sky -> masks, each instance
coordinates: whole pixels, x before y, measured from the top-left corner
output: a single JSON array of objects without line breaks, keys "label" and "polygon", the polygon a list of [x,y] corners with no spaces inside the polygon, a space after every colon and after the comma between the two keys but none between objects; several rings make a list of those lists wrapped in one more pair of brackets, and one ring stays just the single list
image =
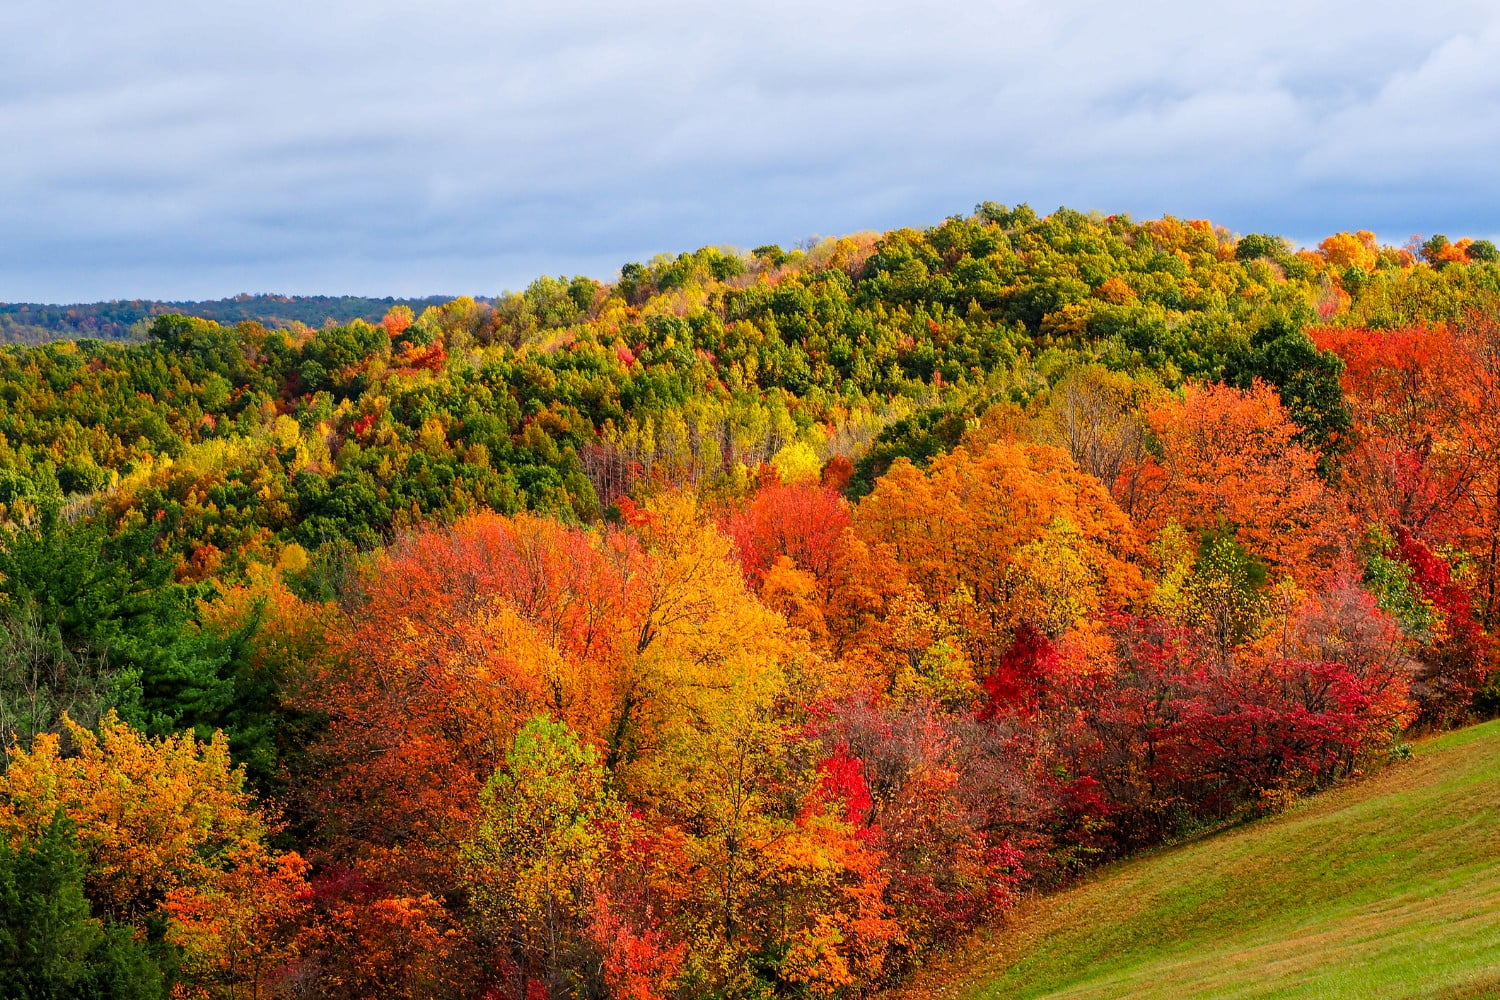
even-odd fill
[{"label": "sky", "polygon": [[709,245],[792,245],[815,236],[933,224],[985,201],[1152,217],[1208,218],[1237,232],[1275,232],[1309,244],[1332,232],[1365,228],[1398,245],[1413,234],[1500,235],[1500,10],[1495,0],[1134,0],[1011,0],[812,2],[395,0],[3,0],[0,20],[0,301],[75,302],[122,298],[195,299],[261,292],[386,295],[483,294],[520,289],[541,273],[613,277],[622,263]]}]

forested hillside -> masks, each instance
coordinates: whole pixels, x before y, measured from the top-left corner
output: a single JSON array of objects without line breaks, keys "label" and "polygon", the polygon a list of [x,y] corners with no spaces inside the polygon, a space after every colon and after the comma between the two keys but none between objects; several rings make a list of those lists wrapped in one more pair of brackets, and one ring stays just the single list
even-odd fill
[{"label": "forested hillside", "polygon": [[623,267],[617,283],[549,277],[491,303],[465,299],[315,329],[158,316],[143,343],[64,342],[0,349],[0,642],[0,742],[10,749],[0,808],[0,983],[128,996],[767,998],[859,996],[1032,890],[1205,825],[1268,811],[1399,754],[1406,734],[1493,713],[1500,570],[1500,264],[1492,244],[1434,237],[1399,249],[1344,232],[1307,251],[1197,222],[1035,213],[988,203],[932,228],[830,239],[804,251],[707,249]]},{"label": "forested hillside", "polygon": [[0,303],[0,344],[38,344],[56,340],[89,338],[113,341],[142,340],[151,320],[162,315],[185,315],[227,323],[251,321],[275,328],[292,327],[299,324],[316,328],[331,323],[346,323],[356,319],[375,321],[396,304],[419,309],[447,301],[439,297],[423,299],[374,299],[349,296],[297,296],[244,294],[228,299],[192,302],[172,302],[133,300],[71,305],[46,305],[31,303]]}]

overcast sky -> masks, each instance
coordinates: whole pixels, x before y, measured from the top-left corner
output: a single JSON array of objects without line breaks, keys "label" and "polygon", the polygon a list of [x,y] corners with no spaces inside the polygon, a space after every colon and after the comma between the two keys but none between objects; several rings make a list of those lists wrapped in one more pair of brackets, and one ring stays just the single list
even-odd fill
[{"label": "overcast sky", "polygon": [[932,3],[637,0],[604,4],[562,0],[296,0],[2,0],[0,29],[0,300],[66,302],[114,298],[208,298],[247,292],[492,295],[548,272],[612,277],[623,262],[710,245],[792,244],[811,235],[934,223],[983,201],[1212,219],[1238,232],[1272,231],[1310,242],[1338,229],[1371,228],[1397,244],[1415,232],[1494,237],[1500,227],[1500,6],[1493,0],[1136,0],[967,0]]}]

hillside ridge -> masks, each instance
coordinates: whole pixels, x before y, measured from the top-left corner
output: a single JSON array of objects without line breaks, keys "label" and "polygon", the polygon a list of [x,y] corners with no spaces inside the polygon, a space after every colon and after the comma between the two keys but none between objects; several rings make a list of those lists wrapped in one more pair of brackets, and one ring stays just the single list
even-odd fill
[{"label": "hillside ridge", "polygon": [[453,296],[439,295],[410,298],[319,295],[245,294],[214,300],[170,300],[136,299],[64,304],[0,302],[0,344],[38,344],[52,341],[90,338],[111,341],[144,340],[146,326],[157,316],[178,314],[228,324],[249,321],[271,328],[286,328],[298,323],[316,328],[329,322],[343,324],[358,319],[374,322],[398,304],[418,311],[450,301]]}]

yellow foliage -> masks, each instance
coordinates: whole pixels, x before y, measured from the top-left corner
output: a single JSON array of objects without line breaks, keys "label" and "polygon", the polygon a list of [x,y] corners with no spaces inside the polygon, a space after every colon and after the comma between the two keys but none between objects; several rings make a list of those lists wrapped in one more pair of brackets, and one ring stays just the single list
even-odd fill
[{"label": "yellow foliage", "polygon": [[1379,247],[1373,233],[1369,231],[1360,231],[1354,234],[1343,232],[1329,236],[1318,245],[1324,259],[1341,270],[1351,267],[1355,267],[1367,272],[1373,270],[1378,259]]},{"label": "yellow foliage", "polygon": [[821,462],[815,450],[807,443],[799,441],[783,447],[771,458],[771,464],[776,470],[782,482],[790,484],[816,482],[821,471]]},{"label": "yellow foliage", "polygon": [[1117,275],[1109,278],[1097,287],[1094,292],[1096,297],[1110,304],[1121,305],[1129,303],[1137,298],[1135,290],[1125,281]]},{"label": "yellow foliage", "polygon": [[166,917],[166,940],[184,949],[185,988],[201,996],[230,996],[268,971],[289,943],[306,896],[306,863],[295,854],[274,854],[264,844],[269,830],[230,757],[227,737],[218,732],[206,744],[185,733],[154,740],[137,734],[111,712],[100,722],[97,734],[64,718],[65,734],[74,751],[65,756],[58,734],[39,735],[30,751],[12,748],[8,772],[0,782],[0,836],[36,835],[60,813],[72,822],[86,863],[85,886],[94,905],[113,918],[138,925],[159,912]]}]

